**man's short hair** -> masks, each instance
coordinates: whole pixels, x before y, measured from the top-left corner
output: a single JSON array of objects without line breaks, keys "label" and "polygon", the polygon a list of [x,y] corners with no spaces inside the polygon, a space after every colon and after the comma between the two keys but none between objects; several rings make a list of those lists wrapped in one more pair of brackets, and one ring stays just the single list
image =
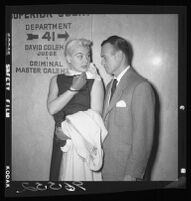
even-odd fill
[{"label": "man's short hair", "polygon": [[121,50],[125,55],[127,61],[129,65],[131,65],[133,56],[133,49],[131,43],[123,38],[115,35],[113,36],[111,36],[105,40],[101,43],[101,48],[104,44],[108,43],[111,44],[116,51]]},{"label": "man's short hair", "polygon": [[73,50],[76,48],[81,47],[85,47],[91,51],[92,42],[89,40],[82,38],[78,39],[71,39],[67,42],[65,46],[64,55],[67,56],[68,54],[72,54]]}]

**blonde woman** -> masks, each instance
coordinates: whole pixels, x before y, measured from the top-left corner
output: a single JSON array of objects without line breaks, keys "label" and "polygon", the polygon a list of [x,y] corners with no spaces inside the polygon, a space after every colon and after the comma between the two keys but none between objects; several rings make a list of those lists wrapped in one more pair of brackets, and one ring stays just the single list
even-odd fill
[{"label": "blonde woman", "polygon": [[71,115],[76,113],[80,111],[85,111],[91,109],[95,111],[100,114],[102,113],[102,109],[104,96],[104,92],[103,83],[98,74],[95,68],[90,62],[90,57],[92,42],[86,39],[72,39],[67,42],[65,48],[65,56],[67,63],[69,67],[68,72],[64,74],[60,74],[53,77],[50,82],[49,92],[47,102],[48,110],[51,115],[53,115],[55,122],[55,130],[53,142],[53,147],[51,164],[50,173],[50,181],[59,181],[60,169],[63,153],[61,149],[66,144],[66,140],[71,138],[64,134],[62,129],[61,124],[65,119],[67,115]]}]

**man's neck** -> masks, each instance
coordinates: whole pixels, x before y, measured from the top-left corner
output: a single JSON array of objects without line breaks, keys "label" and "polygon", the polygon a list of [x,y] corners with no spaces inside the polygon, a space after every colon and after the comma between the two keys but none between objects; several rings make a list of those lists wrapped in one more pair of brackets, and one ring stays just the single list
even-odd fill
[{"label": "man's neck", "polygon": [[126,62],[122,62],[121,64],[116,70],[113,74],[116,78],[122,71],[123,71],[127,68],[128,64]]},{"label": "man's neck", "polygon": [[116,77],[114,74],[114,78],[117,79],[118,83],[119,83],[121,79],[126,72],[130,67],[130,65],[127,65]]},{"label": "man's neck", "polygon": [[126,63],[122,65],[117,69],[116,70],[113,74],[113,76],[118,77],[129,65],[130,64],[126,64]]}]

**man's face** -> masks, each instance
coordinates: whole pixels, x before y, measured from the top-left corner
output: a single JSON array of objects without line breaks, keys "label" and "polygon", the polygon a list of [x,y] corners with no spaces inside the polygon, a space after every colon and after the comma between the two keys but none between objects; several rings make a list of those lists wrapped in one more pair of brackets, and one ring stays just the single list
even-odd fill
[{"label": "man's face", "polygon": [[118,61],[116,57],[116,53],[113,48],[113,46],[109,43],[107,43],[103,45],[101,49],[101,59],[102,57],[101,63],[102,65],[105,69],[108,74],[114,74],[114,73],[117,69],[119,66],[119,65]]},{"label": "man's face", "polygon": [[68,60],[73,70],[75,70],[79,72],[86,72],[88,70],[90,62],[90,52],[88,48],[84,47],[76,47],[78,48],[74,48],[70,55],[68,56]]}]

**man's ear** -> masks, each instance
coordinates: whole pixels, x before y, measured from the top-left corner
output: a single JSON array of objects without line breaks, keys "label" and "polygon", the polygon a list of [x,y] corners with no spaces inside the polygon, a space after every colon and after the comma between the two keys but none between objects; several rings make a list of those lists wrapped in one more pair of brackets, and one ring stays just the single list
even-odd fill
[{"label": "man's ear", "polygon": [[119,49],[116,53],[116,55],[115,55],[118,61],[121,61],[123,57],[124,56],[122,51],[120,50]]}]

